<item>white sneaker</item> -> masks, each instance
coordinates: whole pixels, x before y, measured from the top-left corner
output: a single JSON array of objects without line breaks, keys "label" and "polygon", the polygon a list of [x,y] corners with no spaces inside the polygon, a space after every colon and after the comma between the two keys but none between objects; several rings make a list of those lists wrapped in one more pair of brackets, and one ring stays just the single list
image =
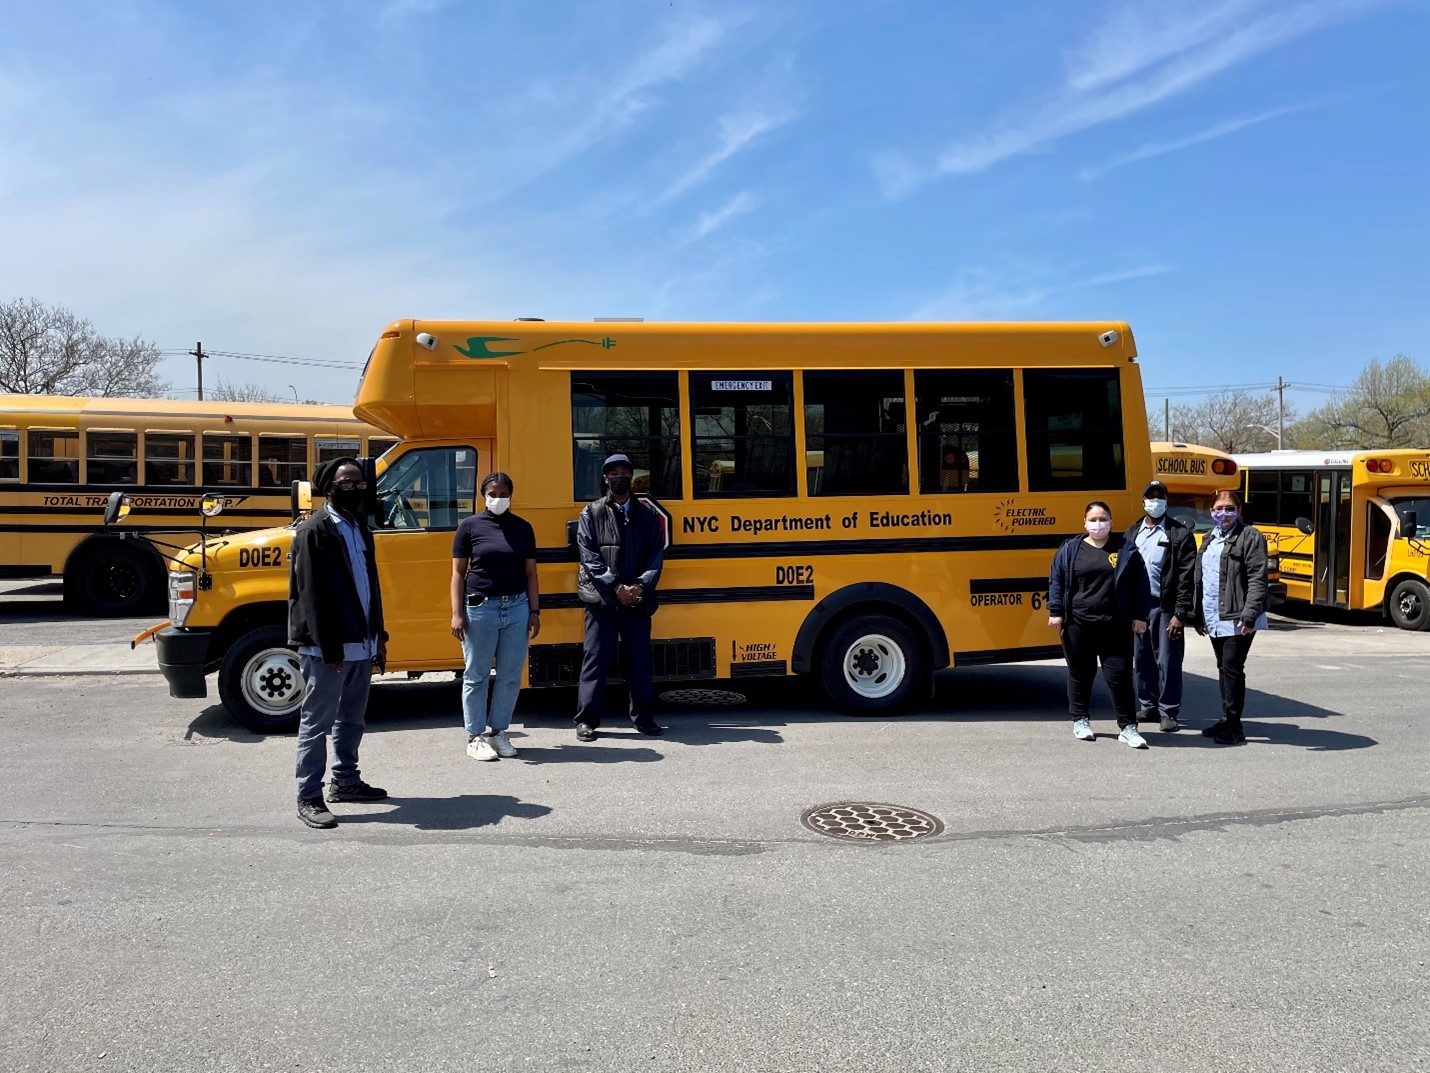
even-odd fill
[{"label": "white sneaker", "polygon": [[1094,740],[1096,736],[1091,726],[1088,718],[1075,719],[1073,730],[1075,737],[1081,740],[1089,741]]},{"label": "white sneaker", "polygon": [[502,758],[515,758],[519,752],[513,747],[504,731],[487,731],[486,738],[497,755]]},{"label": "white sneaker", "polygon": [[1134,723],[1124,728],[1119,735],[1118,741],[1135,749],[1145,749],[1149,746]]},{"label": "white sneaker", "polygon": [[467,755],[474,760],[485,761],[494,761],[498,759],[498,754],[489,743],[485,736],[479,736],[470,740],[467,749]]}]

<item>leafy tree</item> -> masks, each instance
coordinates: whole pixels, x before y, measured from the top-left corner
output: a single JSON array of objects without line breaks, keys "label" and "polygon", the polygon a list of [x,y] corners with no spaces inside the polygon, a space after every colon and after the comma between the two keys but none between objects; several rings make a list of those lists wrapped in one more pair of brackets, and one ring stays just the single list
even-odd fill
[{"label": "leafy tree", "polygon": [[18,394],[35,394],[154,397],[164,395],[169,385],[158,378],[156,369],[162,357],[156,346],[143,340],[101,337],[90,322],[59,306],[49,307],[35,299],[19,299],[0,305],[0,391]]},{"label": "leafy tree", "polygon": [[257,384],[250,382],[239,384],[230,383],[219,380],[218,385],[206,394],[206,398],[216,401],[275,403],[285,401],[281,396]]},{"label": "leafy tree", "polygon": [[1334,395],[1327,404],[1309,413],[1296,427],[1296,443],[1307,447],[1339,450],[1408,447],[1430,444],[1430,377],[1405,355],[1398,354],[1387,362],[1370,361],[1345,392]]}]

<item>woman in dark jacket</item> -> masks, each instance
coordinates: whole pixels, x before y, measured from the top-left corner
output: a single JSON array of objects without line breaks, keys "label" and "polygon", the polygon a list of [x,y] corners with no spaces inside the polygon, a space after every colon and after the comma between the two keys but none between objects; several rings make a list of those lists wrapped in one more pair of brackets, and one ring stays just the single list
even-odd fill
[{"label": "woman in dark jacket", "polygon": [[1150,586],[1143,561],[1133,542],[1111,531],[1112,512],[1106,503],[1094,501],[1085,508],[1085,535],[1068,539],[1055,554],[1049,580],[1049,626],[1059,630],[1068,667],[1067,689],[1075,736],[1081,740],[1096,740],[1089,719],[1089,700],[1099,661],[1113,699],[1120,729],[1119,741],[1133,748],[1147,748],[1136,723],[1133,679],[1130,672],[1133,634],[1145,632],[1151,607]]},{"label": "woman in dark jacket", "polygon": [[1242,744],[1246,739],[1241,725],[1246,693],[1245,662],[1257,630],[1267,629],[1267,545],[1263,534],[1240,520],[1242,501],[1237,491],[1218,491],[1212,507],[1213,528],[1205,537],[1196,564],[1195,579],[1198,632],[1210,637],[1218,666],[1223,715],[1219,721],[1201,732],[1221,744]]}]

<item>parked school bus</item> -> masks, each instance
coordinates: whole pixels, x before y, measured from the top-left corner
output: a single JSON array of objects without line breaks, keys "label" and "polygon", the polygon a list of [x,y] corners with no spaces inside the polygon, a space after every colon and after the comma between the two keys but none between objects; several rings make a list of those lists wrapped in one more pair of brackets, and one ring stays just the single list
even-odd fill
[{"label": "parked school bus", "polygon": [[1239,487],[1236,462],[1230,457],[1212,448],[1172,441],[1156,441],[1151,444],[1153,476],[1168,487],[1168,515],[1190,528],[1199,536],[1212,528],[1210,509],[1218,490]]},{"label": "parked school bus", "polygon": [[1426,586],[1430,551],[1430,449],[1350,452],[1284,451],[1234,456],[1243,477],[1248,519],[1276,544],[1287,600],[1354,610],[1382,610],[1399,629],[1430,630],[1430,586]]},{"label": "parked school bus", "polygon": [[[164,597],[165,571],[155,543],[185,546],[195,539],[202,491],[222,492],[230,501],[223,524],[234,531],[266,529],[288,520],[292,479],[305,476],[311,463],[342,454],[379,453],[394,441],[338,406],[21,395],[0,396],[0,577],[63,577],[67,603],[94,614],[132,614],[153,609]],[[122,540],[101,525],[106,496],[117,488],[130,490],[131,517]]]},{"label": "parked school bus", "polygon": [[[388,671],[457,671],[463,656],[448,628],[452,532],[476,504],[476,480],[490,470],[512,474],[515,510],[535,527],[544,625],[525,672],[530,687],[572,685],[580,672],[582,624],[570,523],[598,490],[603,457],[621,451],[633,459],[638,490],[663,514],[669,540],[652,645],[658,681],[811,675],[840,707],[855,712],[895,710],[929,694],[935,668],[1052,657],[1061,652],[1046,624],[1045,596],[1050,559],[1059,541],[1081,530],[1085,503],[1103,498],[1130,524],[1151,467],[1141,380],[1132,333],[1125,324],[872,325],[435,322],[403,320],[384,331],[368,361],[355,407],[357,415],[403,440],[372,467],[370,514],[389,634]],[[293,727],[302,687],[285,629],[290,527],[236,537],[200,556],[197,548],[173,567],[171,622],[158,631],[159,661],[175,697],[206,696],[206,675],[216,672],[222,703],[247,726],[264,730]]]}]

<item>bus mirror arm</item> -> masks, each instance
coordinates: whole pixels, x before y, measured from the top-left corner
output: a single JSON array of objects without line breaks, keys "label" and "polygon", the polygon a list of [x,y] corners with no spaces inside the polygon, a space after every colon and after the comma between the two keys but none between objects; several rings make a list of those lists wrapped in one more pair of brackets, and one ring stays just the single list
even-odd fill
[{"label": "bus mirror arm", "polygon": [[1295,519],[1295,526],[1300,533],[1304,535],[1312,535],[1314,528],[1312,521],[1308,518],[1304,517],[1299,517]]}]

